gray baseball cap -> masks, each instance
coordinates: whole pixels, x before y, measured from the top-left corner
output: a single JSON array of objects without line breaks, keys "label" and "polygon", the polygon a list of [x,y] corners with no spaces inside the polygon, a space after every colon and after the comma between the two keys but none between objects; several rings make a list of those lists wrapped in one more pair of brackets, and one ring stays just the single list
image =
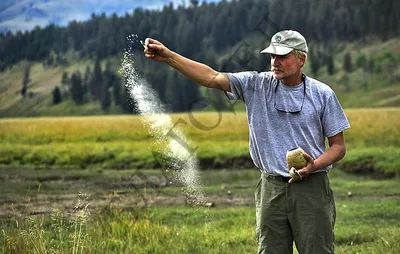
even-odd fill
[{"label": "gray baseball cap", "polygon": [[268,53],[278,55],[285,55],[289,53],[294,49],[299,50],[306,53],[308,52],[308,49],[307,44],[305,39],[299,32],[291,30],[285,30],[277,33],[272,37],[270,45],[259,53]]}]

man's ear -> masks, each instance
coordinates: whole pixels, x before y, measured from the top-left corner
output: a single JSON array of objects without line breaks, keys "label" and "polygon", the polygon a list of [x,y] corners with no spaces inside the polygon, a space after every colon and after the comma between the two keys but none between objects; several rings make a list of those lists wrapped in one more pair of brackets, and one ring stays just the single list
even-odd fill
[{"label": "man's ear", "polygon": [[306,56],[302,54],[301,53],[300,61],[301,67],[303,67],[306,61]]}]

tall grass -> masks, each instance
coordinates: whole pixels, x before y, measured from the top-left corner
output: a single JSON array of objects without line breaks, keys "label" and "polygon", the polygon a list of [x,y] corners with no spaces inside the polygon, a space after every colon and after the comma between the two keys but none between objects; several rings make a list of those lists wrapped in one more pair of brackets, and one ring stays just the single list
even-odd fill
[{"label": "tall grass", "polygon": [[[138,116],[103,116],[99,117],[31,118],[0,119],[0,140],[1,144],[26,145],[36,146],[52,144],[71,144],[78,145],[82,143],[136,142],[145,141],[151,141],[151,137],[143,125]],[[359,148],[368,147],[372,145],[380,147],[400,145],[399,133],[400,119],[400,108],[382,108],[380,109],[349,109],[345,111],[352,126],[346,133],[347,145],[351,148]],[[242,112],[233,113],[225,112],[220,115],[213,112],[193,113],[194,120],[190,120],[189,114],[172,114],[173,122],[183,119],[187,124],[179,124],[178,127],[182,128],[194,143],[199,144],[203,142],[212,142],[218,147],[220,142],[248,142],[248,130],[246,114]]]},{"label": "tall grass", "polygon": [[[0,175],[15,175],[8,181],[4,181],[5,193],[1,188],[0,197],[4,207],[12,202],[18,206],[22,197],[31,196],[32,206],[7,215],[6,220],[0,220],[0,253],[164,253],[255,253],[257,248],[255,237],[255,209],[251,201],[244,204],[234,201],[236,205],[230,205],[225,200],[254,199],[254,190],[260,173],[256,170],[204,170],[201,174],[207,199],[216,203],[215,207],[208,208],[179,205],[142,208],[133,204],[132,199],[138,193],[126,186],[114,187],[120,199],[114,203],[105,201],[114,199],[110,195],[111,190],[99,187],[106,183],[122,183],[129,179],[132,172],[128,170],[103,170],[101,175],[94,170],[44,170],[26,169],[10,170],[1,168]],[[330,178],[335,195],[337,210],[336,239],[336,253],[375,253],[379,254],[394,253],[400,246],[398,239],[400,234],[399,207],[400,186],[397,179],[377,180],[351,175],[336,169],[330,172]],[[25,187],[21,187],[15,180],[31,181],[37,173],[41,178],[40,194],[56,197],[60,193],[75,193],[78,189],[87,188],[88,198],[84,195],[73,195],[73,202],[59,198],[52,202],[39,199]],[[155,200],[159,197],[176,200],[183,191],[179,186],[170,185],[154,196]],[[59,174],[62,179],[67,176],[89,176],[85,180],[74,185],[56,182],[53,188],[46,187]],[[64,202],[64,208],[54,209],[51,214],[39,214],[44,207],[57,206]],[[161,170],[143,170],[149,178],[163,175]],[[144,192],[153,198],[150,188],[142,187]],[[15,193],[19,194],[19,198],[11,199]]]},{"label": "tall grass", "polygon": [[[110,168],[153,167],[157,165],[157,161],[153,156],[152,150],[159,151],[160,147],[154,143],[154,138],[149,135],[138,116],[110,116],[106,117],[84,117],[13,119],[0,119],[0,165],[38,167],[60,166],[67,167],[88,167],[92,166]],[[373,167],[380,170],[392,172],[397,171],[399,162],[400,132],[400,108],[386,108],[384,109],[352,109],[346,110],[352,128],[345,132],[346,143],[348,148],[348,155],[342,162],[349,162],[346,167],[351,166],[354,161],[361,161],[366,158],[370,161],[375,161]],[[176,114],[172,115],[174,123],[181,119],[187,123],[178,125],[187,135],[191,141],[190,146],[194,148],[198,146],[197,155],[201,161],[207,161],[210,167],[227,162],[235,158],[249,158],[247,117],[244,112],[233,113],[228,111],[221,114],[214,112],[194,113],[191,118],[187,114]]]},{"label": "tall grass", "polygon": [[[72,229],[65,226],[70,223],[77,225],[71,217],[65,217],[61,220],[54,221],[45,226],[40,219],[33,219],[25,225],[33,232],[24,233],[26,229],[16,228],[3,230],[2,242],[1,247],[4,253],[144,253],[245,253],[255,253],[257,249],[257,244],[255,240],[255,231],[254,208],[247,207],[237,208],[217,208],[205,210],[197,210],[185,207],[169,207],[165,208],[140,209],[129,211],[123,211],[116,208],[95,216],[81,233],[77,228]],[[336,253],[342,254],[357,253],[395,254],[399,247],[400,224],[397,218],[399,214],[396,208],[400,204],[398,200],[358,200],[354,201],[337,201],[338,219],[335,232],[336,238]],[[58,234],[53,228],[59,228],[63,234]]]},{"label": "tall grass", "polygon": [[20,217],[15,220],[15,225],[8,225],[2,232],[2,253],[28,253],[32,254],[55,253],[66,253],[79,254],[86,253],[89,248],[90,238],[87,227],[90,213],[88,209],[88,203],[82,203],[84,200],[78,197],[78,201],[72,213],[68,214],[58,209],[54,209],[50,217],[44,215],[34,216],[24,216]]},{"label": "tall grass", "polygon": [[345,132],[346,139],[346,143],[349,149],[358,148],[366,148],[377,147],[381,148],[392,147],[400,147],[400,140],[399,136],[400,132],[400,108],[390,108],[382,109],[376,108],[378,109],[353,109],[345,110],[352,128]]}]

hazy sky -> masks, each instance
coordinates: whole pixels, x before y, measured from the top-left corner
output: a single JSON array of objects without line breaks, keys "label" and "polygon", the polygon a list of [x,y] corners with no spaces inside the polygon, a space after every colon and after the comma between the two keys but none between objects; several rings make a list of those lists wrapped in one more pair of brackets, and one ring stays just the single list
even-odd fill
[{"label": "hazy sky", "polygon": [[[69,21],[76,20],[86,20],[94,13],[98,14],[105,13],[109,15],[116,13],[123,16],[126,12],[132,12],[135,8],[140,7],[148,9],[159,9],[171,2],[176,6],[189,4],[191,0],[4,0],[0,5],[0,33],[9,30],[13,31],[20,30],[28,30],[33,29],[36,25],[43,27],[51,23],[62,25],[66,25]],[[204,1],[209,2],[217,2],[221,0],[199,0],[200,4]]]}]

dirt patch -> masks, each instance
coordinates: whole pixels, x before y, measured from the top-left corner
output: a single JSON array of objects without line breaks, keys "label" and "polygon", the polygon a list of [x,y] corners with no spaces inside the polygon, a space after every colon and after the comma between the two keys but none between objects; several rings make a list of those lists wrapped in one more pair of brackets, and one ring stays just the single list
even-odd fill
[{"label": "dirt patch", "polygon": [[[3,184],[7,191],[0,194],[0,220],[8,220],[12,218],[24,216],[33,216],[46,214],[50,214],[56,209],[71,215],[77,207],[87,204],[90,211],[95,213],[106,210],[110,207],[117,207],[123,209],[129,209],[141,207],[164,206],[193,206],[193,200],[190,196],[185,194],[184,187],[180,182],[168,177],[172,176],[146,174],[146,171],[134,171],[129,178],[123,178],[115,177],[115,179],[103,180],[89,178],[80,178],[77,180],[72,180],[62,175],[56,175],[56,177],[41,177],[40,181],[23,178],[24,170],[18,171],[21,175],[17,177],[12,177],[18,170],[5,170],[8,174],[5,173],[1,179],[0,184]],[[199,206],[242,206],[253,205],[253,196],[247,196],[230,192],[225,192],[216,194],[206,195]],[[80,193],[85,194],[86,199],[82,201],[78,198]],[[19,181],[9,181],[14,178]]]},{"label": "dirt patch", "polygon": [[[175,195],[168,195],[161,193],[154,193],[149,195],[143,196],[136,193],[112,193],[108,192],[100,193],[95,193],[86,193],[87,199],[79,205],[88,205],[89,210],[94,213],[104,211],[112,207],[117,207],[123,209],[128,209],[142,207],[165,206],[190,206],[195,207],[190,201],[187,196],[183,194]],[[0,204],[0,221],[2,219],[24,216],[33,215],[50,214],[56,209],[72,214],[78,206],[78,194],[41,194],[39,195],[23,197],[5,201]],[[196,205],[196,207],[245,206],[249,206],[254,205],[254,199],[251,197],[245,197],[230,195],[211,195],[205,197],[204,202],[200,205]]]}]

